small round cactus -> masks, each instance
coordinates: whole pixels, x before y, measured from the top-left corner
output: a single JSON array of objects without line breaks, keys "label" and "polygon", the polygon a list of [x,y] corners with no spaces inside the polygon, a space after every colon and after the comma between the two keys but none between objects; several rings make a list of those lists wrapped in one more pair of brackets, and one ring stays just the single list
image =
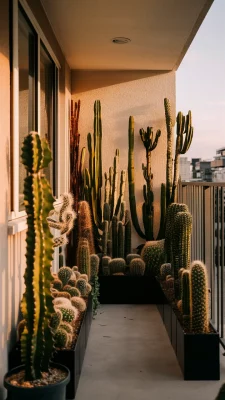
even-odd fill
[{"label": "small round cactus", "polygon": [[71,305],[70,307],[58,306],[56,307],[61,311],[62,315],[63,321],[71,323],[69,322],[76,320],[77,316],[77,310]]},{"label": "small round cactus", "polygon": [[163,280],[164,279],[165,281],[166,277],[166,276],[170,275],[171,276],[172,269],[171,264],[172,263],[165,263],[161,265],[160,270],[160,274]]},{"label": "small round cactus", "polygon": [[107,276],[110,275],[109,267],[109,263],[111,259],[111,257],[107,256],[103,256],[102,259],[102,269],[103,275]]},{"label": "small round cactus", "polygon": [[71,306],[71,300],[64,297],[58,297],[54,299],[53,302],[54,306],[58,307],[56,306],[60,305],[64,305],[68,307]]},{"label": "small round cactus", "polygon": [[86,303],[84,299],[80,297],[72,297],[71,300],[72,305],[80,311],[78,312],[84,312],[86,309]]},{"label": "small round cactus", "polygon": [[80,277],[81,273],[79,271],[75,271],[74,273],[76,278],[77,281]]},{"label": "small round cactus", "polygon": [[56,310],[56,312],[51,315],[50,325],[52,329],[57,330],[62,320],[62,314],[60,310]]},{"label": "small round cactus", "polygon": [[61,268],[60,268],[58,273],[58,277],[62,282],[64,287],[66,285],[71,277],[73,272],[71,268],[66,266]]},{"label": "small round cactus", "polygon": [[109,270],[111,275],[112,275],[119,272],[125,272],[126,264],[124,259],[122,258],[113,258],[109,263]]},{"label": "small round cactus", "polygon": [[143,260],[139,258],[135,258],[131,260],[130,265],[130,274],[134,276],[143,276],[145,272],[145,264]]},{"label": "small round cactus", "polygon": [[54,298],[61,297],[63,297],[69,299],[71,298],[71,295],[66,291],[62,291],[64,292],[56,292],[58,293],[54,292],[53,294]]},{"label": "small round cactus", "polygon": [[61,291],[63,287],[62,281],[59,279],[54,279],[54,281],[52,283],[53,288],[59,291]]},{"label": "small round cactus", "polygon": [[132,254],[128,254],[126,257],[126,262],[128,266],[132,260],[135,259],[140,258],[142,257],[138,254],[136,254],[130,253]]},{"label": "small round cactus", "polygon": [[76,279],[75,278],[71,278],[68,282],[68,285],[74,287],[76,286]]},{"label": "small round cactus", "polygon": [[67,284],[64,288],[65,291],[69,293],[71,297],[78,296],[79,296],[79,291],[76,287],[72,287],[68,285]]},{"label": "small round cactus", "polygon": [[61,322],[59,326],[59,328],[64,329],[67,333],[72,334],[73,334],[73,328],[71,324],[67,322]]},{"label": "small round cactus", "polygon": [[77,286],[77,288],[80,292],[82,297],[86,297],[89,293],[91,291],[91,287],[85,279],[84,279],[81,278],[77,280],[76,288]]},{"label": "small round cactus", "polygon": [[165,255],[164,248],[164,240],[160,240],[156,241],[148,241],[144,246],[141,253],[141,258],[145,261],[146,265],[145,274],[152,274],[156,276],[160,275],[160,267],[164,260]]},{"label": "small round cactus", "polygon": [[80,277],[80,279],[85,279],[88,283],[88,275],[86,274],[81,274]]},{"label": "small round cactus", "polygon": [[61,328],[57,330],[54,336],[55,346],[59,348],[63,348],[67,347],[69,340],[69,334],[63,329]]}]

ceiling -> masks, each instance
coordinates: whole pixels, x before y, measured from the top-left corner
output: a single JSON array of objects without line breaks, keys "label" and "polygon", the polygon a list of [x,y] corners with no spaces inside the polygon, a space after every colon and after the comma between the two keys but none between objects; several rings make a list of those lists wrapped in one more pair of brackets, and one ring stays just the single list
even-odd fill
[{"label": "ceiling", "polygon": [[[214,0],[41,0],[42,4],[67,61],[72,69],[88,70],[175,70],[179,65],[211,5]],[[122,36],[131,39],[131,43],[118,45],[111,42],[112,38]]]}]

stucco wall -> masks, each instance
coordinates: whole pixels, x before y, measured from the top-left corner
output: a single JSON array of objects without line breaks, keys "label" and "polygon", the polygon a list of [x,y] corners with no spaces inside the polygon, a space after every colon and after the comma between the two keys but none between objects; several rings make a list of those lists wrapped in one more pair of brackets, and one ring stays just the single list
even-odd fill
[{"label": "stucco wall", "polygon": [[[98,71],[96,82],[94,79],[97,76],[91,72],[85,71],[82,76],[82,71],[79,71],[79,75],[82,85],[77,81],[76,71],[72,71],[72,98],[75,100],[81,99],[81,110],[79,128],[81,136],[81,146],[86,146],[86,136],[88,132],[93,132],[93,110],[94,100],[101,99],[102,111],[103,137],[103,170],[107,171],[112,164],[113,160],[113,156],[116,148],[120,148],[120,165],[121,169],[127,168],[128,160],[128,120],[130,115],[133,115],[135,120],[135,167],[136,197],[138,206],[139,220],[141,220],[142,187],[144,182],[142,172],[142,162],[145,162],[145,150],[143,145],[139,136],[139,129],[143,127],[154,126],[154,133],[158,129],[162,129],[162,134],[159,140],[159,144],[152,154],[152,171],[154,175],[155,211],[155,225],[154,230],[157,235],[159,225],[160,207],[160,184],[165,181],[166,161],[166,132],[163,101],[164,97],[168,97],[171,101],[172,111],[175,112],[175,72],[156,72],[148,73],[148,77],[141,78],[137,79],[137,74],[133,75],[130,81],[126,78],[125,72],[118,77],[122,83],[112,84],[113,80],[113,72]],[[133,248],[141,243],[141,239],[133,231]],[[80,86],[83,91],[78,91]],[[90,86],[95,89],[89,90]],[[129,202],[126,198],[128,206]]]}]

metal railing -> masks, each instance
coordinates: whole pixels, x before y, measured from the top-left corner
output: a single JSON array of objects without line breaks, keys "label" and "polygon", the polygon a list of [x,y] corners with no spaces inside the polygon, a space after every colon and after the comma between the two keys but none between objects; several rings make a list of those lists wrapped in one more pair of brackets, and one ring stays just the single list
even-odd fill
[{"label": "metal railing", "polygon": [[225,348],[225,301],[224,297],[225,291],[225,279],[224,262],[225,248],[224,235],[225,223],[224,219],[225,195],[225,183],[203,182],[180,182],[178,190],[178,201],[187,204],[192,215],[193,219],[193,225],[191,249],[191,260],[202,260],[206,265],[208,273],[210,292],[210,304],[211,322],[213,326],[219,334],[223,345]]}]

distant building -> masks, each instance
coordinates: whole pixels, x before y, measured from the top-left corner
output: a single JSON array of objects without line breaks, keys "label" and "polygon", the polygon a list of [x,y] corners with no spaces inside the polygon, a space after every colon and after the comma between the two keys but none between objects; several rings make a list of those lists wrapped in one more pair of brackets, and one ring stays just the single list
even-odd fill
[{"label": "distant building", "polygon": [[225,147],[221,148],[216,151],[216,156],[215,156],[213,161],[211,161],[212,177],[212,181],[215,182],[224,182],[225,180]]},{"label": "distant building", "polygon": [[197,179],[196,163],[200,161],[202,159],[200,158],[193,158],[191,159],[192,175],[192,179]]},{"label": "distant building", "polygon": [[180,168],[179,173],[181,181],[189,181],[191,176],[190,169],[190,165],[191,165],[190,161],[188,161],[187,157],[180,157]]},{"label": "distant building", "polygon": [[201,180],[204,181],[211,182],[212,180],[212,179],[211,160],[201,160],[201,158],[199,162],[198,160],[195,164],[195,166],[196,178]]}]

